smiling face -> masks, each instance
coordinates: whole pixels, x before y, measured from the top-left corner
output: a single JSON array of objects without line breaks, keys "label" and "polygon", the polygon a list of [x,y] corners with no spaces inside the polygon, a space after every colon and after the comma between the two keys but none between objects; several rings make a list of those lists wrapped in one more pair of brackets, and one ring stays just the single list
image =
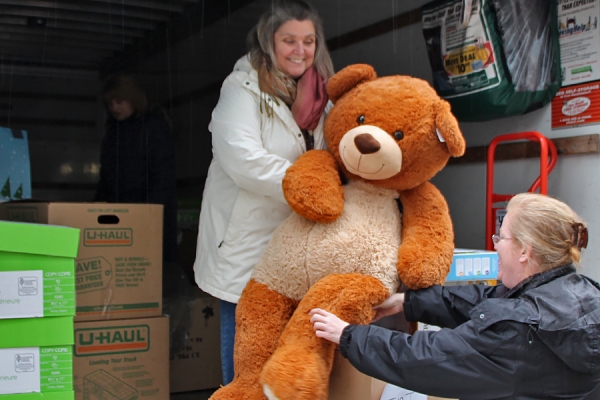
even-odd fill
[{"label": "smiling face", "polygon": [[281,25],[274,35],[276,61],[280,69],[287,75],[292,78],[298,78],[309,68],[313,65],[316,46],[316,38],[315,29],[313,23],[309,20],[297,21],[299,20],[290,20]]},{"label": "smiling face", "polygon": [[499,262],[499,267],[498,278],[507,288],[511,289],[530,275],[529,270],[529,265],[528,261],[531,252],[528,246],[524,246],[515,240],[511,232],[511,226],[513,214],[510,210],[505,216],[502,223],[499,234],[501,239],[494,247],[498,254]]}]

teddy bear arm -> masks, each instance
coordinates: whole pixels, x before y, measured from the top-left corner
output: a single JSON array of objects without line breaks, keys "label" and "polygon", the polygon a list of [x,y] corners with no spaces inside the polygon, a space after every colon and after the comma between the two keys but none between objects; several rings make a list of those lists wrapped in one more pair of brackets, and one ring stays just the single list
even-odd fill
[{"label": "teddy bear arm", "polygon": [[334,157],[328,152],[324,150],[312,150],[303,154],[287,171],[283,181],[283,187],[284,197],[294,212],[310,220],[317,222],[332,222],[340,216],[344,207],[344,193],[337,163]]},{"label": "teddy bear arm", "polygon": [[417,187],[400,193],[400,198],[403,206],[402,241],[398,255],[398,273],[403,283],[412,290],[431,286],[437,284],[442,284],[445,280],[452,262],[454,243],[453,228],[447,204],[441,193],[430,182],[425,182]]}]

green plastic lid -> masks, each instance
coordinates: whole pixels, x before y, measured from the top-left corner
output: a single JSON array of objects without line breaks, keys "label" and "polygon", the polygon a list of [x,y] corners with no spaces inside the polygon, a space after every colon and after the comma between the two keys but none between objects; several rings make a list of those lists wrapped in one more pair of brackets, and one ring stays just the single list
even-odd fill
[{"label": "green plastic lid", "polygon": [[79,229],[61,226],[41,224],[14,222],[0,221],[0,252],[7,252],[33,254],[72,258],[76,258],[79,244]]},{"label": "green plastic lid", "polygon": [[72,315],[63,317],[35,318],[26,318],[8,319],[0,320],[0,348],[40,347],[45,346],[51,346],[68,345],[74,343],[74,324]]}]

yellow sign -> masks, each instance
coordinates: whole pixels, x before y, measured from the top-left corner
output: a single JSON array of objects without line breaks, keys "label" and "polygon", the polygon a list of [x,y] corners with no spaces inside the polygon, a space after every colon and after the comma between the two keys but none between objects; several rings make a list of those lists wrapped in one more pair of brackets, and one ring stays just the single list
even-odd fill
[{"label": "yellow sign", "polygon": [[481,45],[471,45],[452,52],[447,55],[444,61],[444,69],[451,75],[462,75],[470,73],[475,70],[482,69],[487,62],[490,56],[489,50],[485,47]]}]

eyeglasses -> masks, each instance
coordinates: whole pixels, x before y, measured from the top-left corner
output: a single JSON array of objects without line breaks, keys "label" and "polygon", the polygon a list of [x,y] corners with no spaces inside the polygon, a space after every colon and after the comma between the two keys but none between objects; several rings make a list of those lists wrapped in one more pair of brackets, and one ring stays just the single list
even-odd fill
[{"label": "eyeglasses", "polygon": [[492,236],[492,241],[494,245],[496,245],[502,240],[512,240],[512,238],[506,237],[502,237],[498,235],[494,234]]}]

